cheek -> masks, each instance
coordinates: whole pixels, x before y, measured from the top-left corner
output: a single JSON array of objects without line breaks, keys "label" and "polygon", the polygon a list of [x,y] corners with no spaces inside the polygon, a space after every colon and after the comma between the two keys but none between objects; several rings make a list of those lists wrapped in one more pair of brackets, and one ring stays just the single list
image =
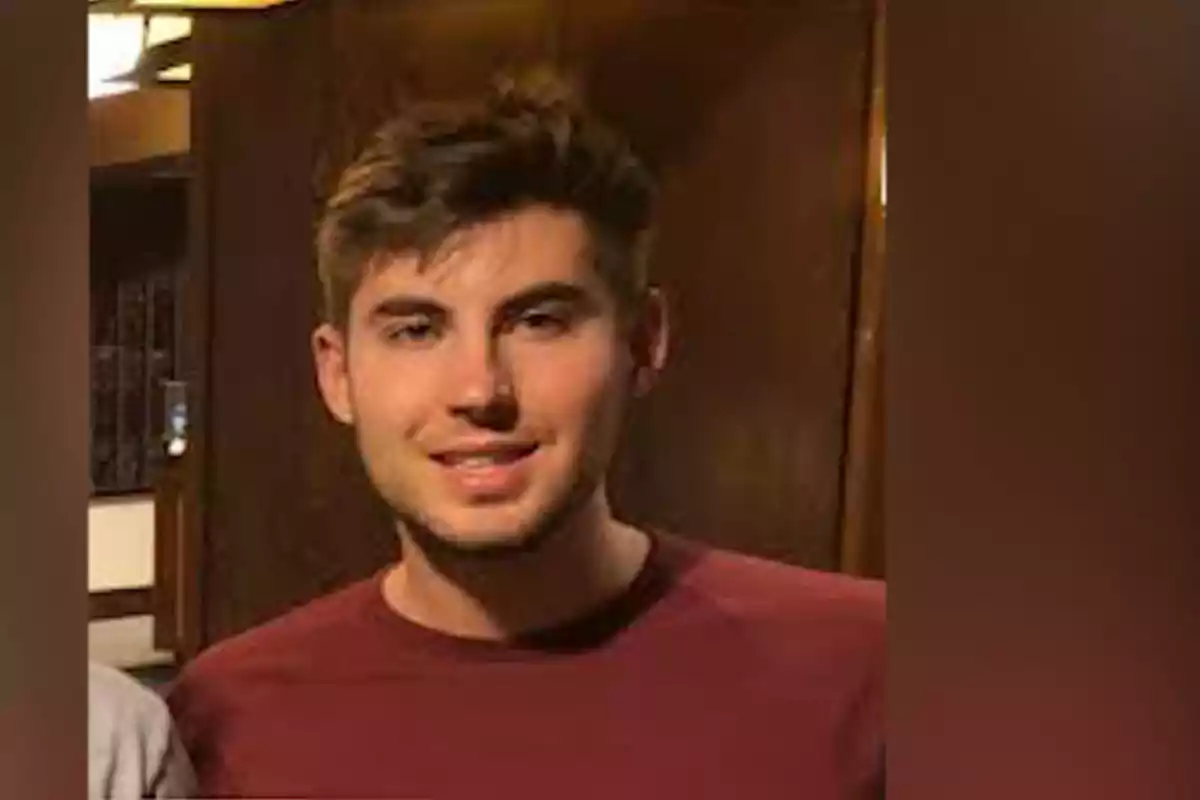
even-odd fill
[{"label": "cheek", "polygon": [[627,382],[621,379],[622,363],[611,348],[583,349],[575,352],[556,354],[552,358],[545,354],[527,359],[525,369],[521,370],[518,379],[520,401],[524,412],[531,420],[551,424],[559,437],[580,438],[590,436],[596,427],[603,427],[620,406],[620,399]]},{"label": "cheek", "polygon": [[354,405],[357,424],[364,432],[400,430],[408,433],[420,427],[423,409],[429,404],[421,389],[430,385],[429,380],[421,375],[418,365],[407,365],[403,369],[385,354],[372,349],[364,348],[358,354],[352,353],[349,363],[349,391]]}]

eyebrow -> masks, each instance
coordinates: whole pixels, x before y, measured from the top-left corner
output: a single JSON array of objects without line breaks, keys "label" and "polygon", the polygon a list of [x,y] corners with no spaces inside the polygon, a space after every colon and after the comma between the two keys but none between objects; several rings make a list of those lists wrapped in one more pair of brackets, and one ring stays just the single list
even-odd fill
[{"label": "eyebrow", "polygon": [[435,317],[444,316],[448,313],[444,306],[430,298],[411,295],[396,295],[382,299],[373,306],[368,314],[368,319],[374,323],[386,319],[422,315]]},{"label": "eyebrow", "polygon": [[[548,281],[535,284],[505,299],[497,309],[495,316],[502,319],[513,317],[545,303],[556,302],[587,308],[595,306],[595,301],[590,292],[581,285],[558,281]],[[388,319],[421,315],[442,318],[450,315],[450,309],[430,297],[415,295],[395,295],[379,300],[368,313],[368,321],[377,322]]]},{"label": "eyebrow", "polygon": [[498,316],[502,318],[512,317],[530,309],[546,303],[556,302],[589,308],[596,304],[590,293],[582,286],[577,284],[557,281],[549,281],[535,284],[506,299],[498,308]]}]

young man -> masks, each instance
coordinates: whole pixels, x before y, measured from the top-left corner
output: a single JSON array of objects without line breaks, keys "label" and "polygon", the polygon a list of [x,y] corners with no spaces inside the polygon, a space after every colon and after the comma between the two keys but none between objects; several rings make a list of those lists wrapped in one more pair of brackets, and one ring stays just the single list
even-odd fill
[{"label": "young man", "polygon": [[640,530],[612,518],[604,480],[629,399],[647,391],[665,362],[667,331],[665,310],[645,271],[653,208],[651,180],[622,140],[568,99],[509,85],[485,101],[406,116],[389,125],[344,176],[320,224],[317,253],[328,318],[312,339],[321,392],[331,413],[354,430],[370,480],[394,512],[404,559],[377,575],[213,648],[189,667],[170,699],[207,796],[472,799],[483,798],[867,798],[882,793],[884,601],[881,586],[705,548],[665,533]]},{"label": "young man", "polygon": [[88,670],[88,800],[138,800],[142,798],[194,798],[194,777],[184,749],[180,745],[165,704],[157,695],[120,670],[89,661]]}]

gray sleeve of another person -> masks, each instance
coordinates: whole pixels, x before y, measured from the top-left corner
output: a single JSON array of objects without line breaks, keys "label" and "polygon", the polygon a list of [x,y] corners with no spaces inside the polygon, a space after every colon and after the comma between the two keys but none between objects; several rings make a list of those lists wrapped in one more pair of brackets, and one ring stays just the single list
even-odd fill
[{"label": "gray sleeve of another person", "polygon": [[135,800],[139,798],[186,798],[194,796],[194,775],[189,761],[176,733],[166,705],[159,696],[119,670],[89,662],[88,701],[88,800]]}]

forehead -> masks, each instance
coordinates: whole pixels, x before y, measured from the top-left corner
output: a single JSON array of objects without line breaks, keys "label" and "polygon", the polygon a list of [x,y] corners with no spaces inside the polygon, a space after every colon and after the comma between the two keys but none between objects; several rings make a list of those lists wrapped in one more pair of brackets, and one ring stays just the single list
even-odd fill
[{"label": "forehead", "polygon": [[424,264],[417,255],[408,253],[388,256],[366,272],[352,304],[362,309],[384,297],[395,295],[415,295],[433,298],[449,305],[497,303],[531,285],[549,282],[565,282],[599,290],[603,287],[589,257],[590,239],[586,224],[577,213],[533,206],[501,218],[480,223],[456,233]]}]

